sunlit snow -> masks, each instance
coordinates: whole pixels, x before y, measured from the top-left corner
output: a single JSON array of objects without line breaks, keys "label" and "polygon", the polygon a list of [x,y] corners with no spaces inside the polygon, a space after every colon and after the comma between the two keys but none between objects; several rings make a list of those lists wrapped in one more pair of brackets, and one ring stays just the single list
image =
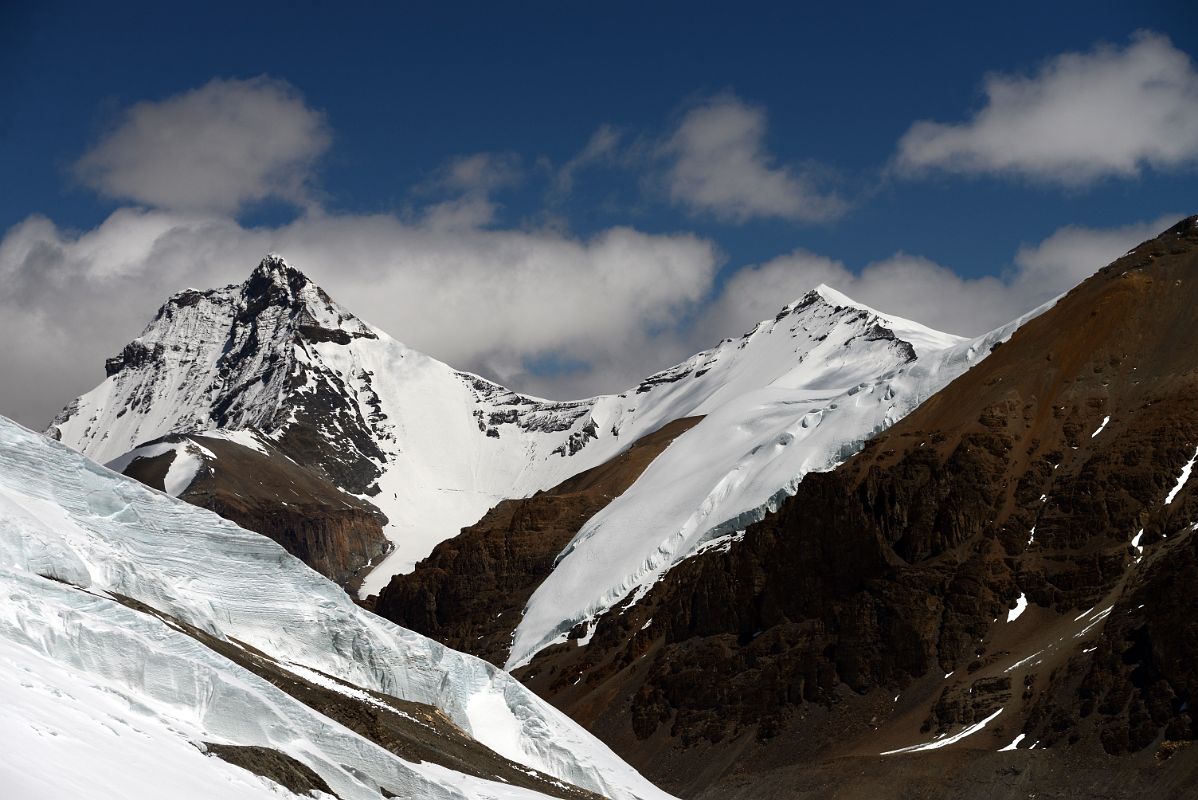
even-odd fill
[{"label": "sunlit snow", "polygon": [[978,732],[1002,713],[1004,709],[1000,708],[982,720],[966,728],[954,735],[921,744],[883,752],[879,755],[890,755],[917,752],[938,749],[954,744]]},{"label": "sunlit snow", "polygon": [[1022,592],[1017,600],[1015,608],[1008,610],[1007,619],[1008,623],[1013,622],[1021,616],[1028,606],[1028,602],[1025,594]]},{"label": "sunlit snow", "polygon": [[[153,616],[136,612],[108,598],[116,593],[139,600],[219,638],[238,641],[269,654],[294,671],[316,671],[367,689],[440,708],[455,725],[513,761],[604,795],[625,798],[666,798],[605,746],[501,670],[394,625],[361,609],[339,588],[288,554],[273,541],[96,465],[66,448],[0,417],[0,593],[0,644],[28,649],[90,685],[102,686],[127,700],[116,722],[183,737],[189,748],[197,740],[271,746],[314,768],[343,799],[377,798],[380,784],[406,796],[440,798],[528,797],[533,793],[402,760],[344,729]],[[51,796],[70,796],[62,790],[95,765],[83,761],[63,765]],[[164,771],[188,751],[164,748]],[[154,796],[184,796],[162,787]],[[140,789],[113,796],[144,796]],[[5,739],[9,755],[21,751]],[[137,786],[133,775],[122,787]]]},{"label": "sunlit snow", "polygon": [[1176,497],[1184,487],[1188,481],[1195,462],[1198,458],[1198,450],[1197,448],[1194,455],[1184,466],[1176,484],[1163,502],[1167,505],[1171,504]]},{"label": "sunlit snow", "polygon": [[[732,350],[727,374],[719,378],[729,387],[693,410],[707,416],[671,444],[623,495],[587,522],[559,557],[556,567],[531,596],[515,635],[507,668],[521,666],[580,622],[597,617],[630,595],[637,600],[673,566],[698,552],[710,541],[761,519],[794,491],[807,472],[829,470],[859,450],[867,439],[891,425],[981,359],[1025,321],[1049,308],[1050,303],[1003,327],[974,340],[961,340],[876,311],[820,288],[824,301],[761,322],[744,340],[724,343],[715,353]],[[868,339],[875,322],[914,344],[915,361],[902,360],[888,341]],[[753,381],[735,383],[749,374],[758,375]]]}]

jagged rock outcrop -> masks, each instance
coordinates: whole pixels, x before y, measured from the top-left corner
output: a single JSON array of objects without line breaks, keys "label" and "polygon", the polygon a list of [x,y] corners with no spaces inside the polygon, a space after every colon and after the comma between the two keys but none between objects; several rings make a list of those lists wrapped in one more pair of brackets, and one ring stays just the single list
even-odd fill
[{"label": "jagged rock outcrop", "polygon": [[243,284],[207,291],[186,290],[169,298],[142,334],[106,363],[107,380],[95,391],[81,397],[56,417],[48,432],[102,463],[166,434],[255,427],[276,435],[280,447],[320,476],[357,493],[369,490],[380,473],[382,427],[380,419],[367,419],[358,395],[370,392],[368,379],[360,391],[350,391],[344,383],[352,377],[325,368],[312,357],[318,343],[378,339],[378,333],[342,309],[322,289],[275,254],[263,259]]},{"label": "jagged rock outcrop", "polygon": [[531,593],[552,569],[556,557],[584,523],[625,490],[676,437],[699,421],[684,417],[637,441],[631,448],[605,464],[578,475],[553,488],[527,498],[502,501],[477,523],[439,546],[409,574],[396,576],[377,598],[372,609],[380,615],[459,650],[502,665],[509,655],[511,634]]},{"label": "jagged rock outcrop", "polygon": [[[743,538],[678,566],[639,603],[624,605],[601,618],[586,647],[570,641],[544,651],[518,675],[673,790],[715,796],[746,772],[789,776],[774,788],[801,784],[795,769],[817,773],[828,760],[853,754],[869,759],[982,723],[958,747],[993,752],[1022,734],[1020,747],[1067,748],[1070,761],[1121,775],[1140,769],[1107,754],[1182,755],[1193,776],[1196,729],[1190,708],[1198,683],[1198,647],[1190,585],[1198,568],[1198,483],[1188,481],[1198,444],[1198,218],[1190,218],[1099,271],[974,367],[832,472],[808,475],[777,513],[748,528]],[[1067,787],[1070,779],[1059,774],[1043,787]],[[1174,781],[1177,774],[1162,772],[1148,781]]]}]

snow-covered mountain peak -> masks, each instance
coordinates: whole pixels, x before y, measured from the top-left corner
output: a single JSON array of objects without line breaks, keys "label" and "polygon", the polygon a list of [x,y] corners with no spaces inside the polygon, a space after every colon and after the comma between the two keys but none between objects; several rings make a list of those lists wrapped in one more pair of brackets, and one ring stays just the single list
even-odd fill
[{"label": "snow-covered mountain peak", "polygon": [[287,264],[285,257],[279,253],[272,251],[267,253],[257,267],[257,271],[269,271],[276,272],[290,270],[299,271]]},{"label": "snow-covered mountain peak", "polygon": [[890,331],[899,339],[911,345],[921,354],[965,341],[965,338],[935,330],[915,321],[884,312],[853,299],[834,288],[821,283],[789,307],[796,308],[820,301],[840,311],[860,312],[872,317],[874,322]]},{"label": "snow-covered mountain peak", "polygon": [[363,584],[364,594],[378,592],[395,573],[409,570],[437,544],[477,520],[501,499],[526,496],[607,461],[641,437],[678,418],[708,414],[752,392],[781,391],[823,396],[853,391],[923,355],[956,344],[960,339],[868,308],[827,287],[819,287],[737,339],[727,339],[621,393],[565,402],[531,398],[412,350],[348,312],[283,257],[273,253],[262,260],[243,283],[207,291],[188,290],[171,297],[141,335],[108,363],[108,379],[63,410],[47,432],[103,464],[166,435],[253,428],[265,434],[285,455],[347,492],[372,500],[389,520],[386,532],[397,549]]},{"label": "snow-covered mountain peak", "polygon": [[857,310],[880,316],[887,316],[880,312],[847,296],[838,290],[821,282],[793,302],[788,304],[781,309],[780,315],[820,302],[837,309],[848,309]]},{"label": "snow-covered mountain peak", "polygon": [[585,523],[557,559],[553,572],[535,590],[513,635],[508,668],[524,665],[541,649],[564,640],[581,625],[585,627],[619,603],[638,600],[673,567],[707,548],[721,545],[777,507],[809,472],[831,469],[989,353],[993,345],[1011,335],[1023,318],[971,341],[939,332],[909,320],[878,312],[822,285],[737,340],[730,340],[651,380],[686,387],[682,378],[692,374],[701,381],[722,368],[715,390],[691,407],[690,415],[705,417],[671,443],[622,495]]},{"label": "snow-covered mountain peak", "polygon": [[834,305],[846,307],[851,307],[868,308],[857,303],[846,295],[831,287],[824,283],[820,283],[806,294],[804,297],[817,296]]},{"label": "snow-covered mountain peak", "polygon": [[312,283],[310,279],[298,268],[290,264],[283,255],[275,252],[269,252],[262,259],[252,272],[246,283],[251,282],[257,277],[266,279],[283,288],[294,287],[298,288]]},{"label": "snow-covered mountain peak", "polygon": [[281,255],[269,254],[260,261],[243,285],[246,297],[265,296],[287,303],[302,303],[301,293],[312,283],[303,272],[289,265]]},{"label": "snow-covered mountain peak", "polygon": [[[370,427],[344,383],[349,377],[327,368],[315,351],[323,345],[348,346],[352,341],[379,338],[374,330],[333,301],[323,290],[278,255],[264,258],[243,283],[206,291],[186,290],[171,296],[137,338],[106,362],[107,380],[67,408],[52,422],[49,432],[100,462],[110,461],[140,444],[166,435],[210,428],[257,428],[278,433],[305,408],[320,404],[326,424],[354,428]],[[359,449],[378,450],[368,442],[374,435],[350,435]]]},{"label": "snow-covered mountain peak", "polygon": [[[284,309],[297,320],[300,326],[325,328],[328,332],[343,331],[354,337],[376,338],[376,335],[368,325],[332,300],[324,290],[309,279],[303,272],[287,263],[283,256],[271,253],[264,258],[241,287],[241,293],[244,306],[243,314],[249,316],[260,315],[269,306],[277,306]],[[312,336],[311,331],[297,331]]]},{"label": "snow-covered mountain peak", "polygon": [[[762,320],[738,339],[724,339],[719,345],[642,381],[635,391],[641,393],[690,378],[695,380],[673,391],[693,400],[692,414],[706,414],[744,392],[766,387],[846,390],[922,356],[957,344],[964,340],[856,302],[823,284],[782,308],[776,316]],[[657,400],[667,392],[658,389]]]}]

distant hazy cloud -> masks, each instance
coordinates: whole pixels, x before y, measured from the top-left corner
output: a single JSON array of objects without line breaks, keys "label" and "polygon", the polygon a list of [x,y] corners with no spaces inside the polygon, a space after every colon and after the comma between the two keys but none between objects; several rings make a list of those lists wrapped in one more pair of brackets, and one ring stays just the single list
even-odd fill
[{"label": "distant hazy cloud", "polygon": [[1193,163],[1198,157],[1198,74],[1188,56],[1162,35],[1140,31],[1125,48],[1101,45],[1086,53],[1067,53],[1051,59],[1031,76],[993,74],[984,80],[985,104],[971,119],[954,125],[923,120],[914,124],[899,142],[896,165],[900,172],[915,173],[930,169],[973,174],[1008,174],[1075,186],[1108,176],[1135,176],[1146,166],[1161,169]]},{"label": "distant hazy cloud", "polygon": [[575,175],[582,170],[593,165],[611,162],[615,157],[623,135],[614,127],[606,123],[597,129],[580,152],[561,165],[554,173],[551,193],[559,197],[567,195],[573,190]]},{"label": "distant hazy cloud", "polygon": [[909,318],[940,330],[963,335],[978,335],[1001,325],[1065,291],[1138,244],[1159,234],[1182,217],[1178,215],[1112,229],[1096,229],[1074,226],[1062,228],[1038,244],[1022,246],[1015,255],[1010,270],[1002,277],[963,278],[951,269],[921,257],[900,253],[855,271],[839,261],[801,250],[740,271],[731,279],[704,321],[709,336],[748,328],[758,321],[772,316],[783,303],[797,298],[819,283],[825,283],[878,310]]},{"label": "distant hazy cloud", "polygon": [[727,221],[742,222],[755,218],[770,217],[801,221],[820,221],[840,216],[846,205],[837,195],[821,192],[812,176],[800,169],[777,164],[765,146],[766,116],[762,109],[747,105],[733,95],[721,95],[704,102],[688,111],[662,149],[662,155],[670,161],[666,181],[670,200],[694,211],[708,213]]},{"label": "distant hazy cloud", "polygon": [[415,190],[415,194],[425,197],[449,195],[443,199],[427,203],[421,210],[427,227],[445,231],[469,229],[488,226],[494,222],[498,206],[493,198],[493,193],[520,183],[524,176],[521,159],[517,154],[484,152],[451,159]]},{"label": "distant hazy cloud", "polygon": [[519,155],[508,153],[494,153],[484,152],[452,159],[439,170],[434,182],[448,189],[465,193],[478,192],[489,193],[518,183],[523,175]]},{"label": "distant hazy cloud", "polygon": [[308,201],[312,166],[332,140],[323,114],[308,107],[295,89],[284,82],[262,77],[246,80],[214,80],[202,87],[155,102],[141,102],[128,109],[110,131],[73,166],[80,181],[107,196],[162,208],[185,210],[234,211],[245,204],[272,198],[302,204]]}]

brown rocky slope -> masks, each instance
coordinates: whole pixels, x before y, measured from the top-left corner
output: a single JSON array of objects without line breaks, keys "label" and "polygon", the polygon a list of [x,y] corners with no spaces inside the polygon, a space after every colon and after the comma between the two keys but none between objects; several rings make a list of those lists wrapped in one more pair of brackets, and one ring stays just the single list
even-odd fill
[{"label": "brown rocky slope", "polygon": [[530,595],[553,568],[554,560],[583,524],[629,487],[647,466],[678,436],[698,422],[700,417],[679,419],[642,438],[613,460],[573,477],[555,487],[527,498],[502,501],[473,526],[464,528],[458,536],[442,543],[409,574],[396,576],[374,601],[374,611],[398,624],[434,638],[455,649],[479,656],[502,667],[511,645],[511,635]]},{"label": "brown rocky slope", "polygon": [[[1191,217],[1106,267],[841,467],[805,478],[796,495],[724,552],[708,552],[677,567],[638,604],[603,616],[588,647],[569,642],[545,651],[519,674],[535,689],[594,730],[647,776],[686,796],[1010,796],[1179,796],[1198,790],[1198,734],[1190,704],[1198,698],[1198,532],[1198,480],[1183,484],[1198,445],[1198,220]],[[958,743],[926,752],[881,754],[949,737],[986,721]],[[1017,752],[996,753],[1022,734]]]},{"label": "brown rocky slope", "polygon": [[[374,506],[336,488],[324,478],[295,462],[261,438],[256,439],[258,450],[224,438],[195,434],[170,436],[158,441],[192,441],[216,458],[204,457],[204,463],[188,486],[178,495],[181,499],[214,512],[244,528],[266,535],[317,571],[353,591],[369,565],[378,561],[391,547],[381,528],[386,521]],[[175,453],[132,460],[122,472],[160,491]]]}]

